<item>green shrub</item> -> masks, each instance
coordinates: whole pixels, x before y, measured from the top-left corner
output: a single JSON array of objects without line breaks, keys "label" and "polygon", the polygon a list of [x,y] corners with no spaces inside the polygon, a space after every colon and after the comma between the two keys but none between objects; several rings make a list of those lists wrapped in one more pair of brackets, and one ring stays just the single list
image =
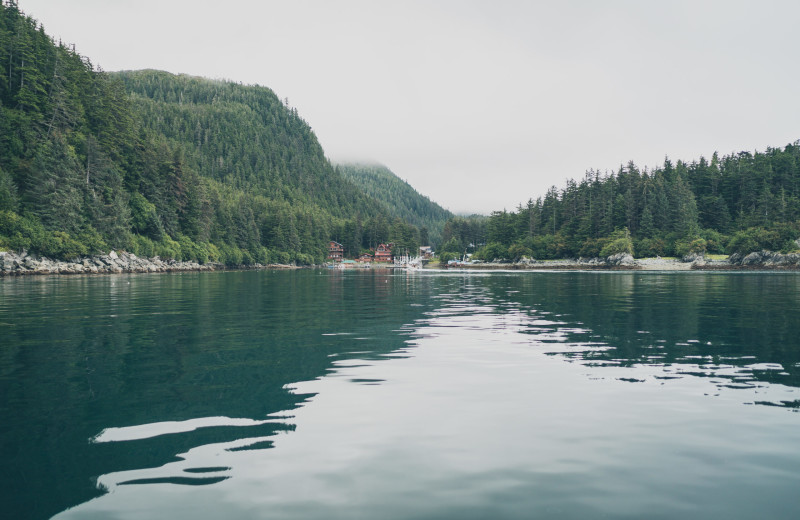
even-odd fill
[{"label": "green shrub", "polygon": [[3,247],[16,251],[26,250],[31,253],[56,259],[66,260],[98,253],[107,249],[107,245],[101,236],[90,226],[75,236],[63,231],[47,231],[35,217],[23,217],[13,212],[7,211],[0,211],[0,231]]},{"label": "green shrub", "polygon": [[169,259],[182,260],[182,253],[180,244],[165,234],[160,241],[155,243],[155,255],[163,259]]},{"label": "green shrub", "polygon": [[455,237],[451,237],[450,239],[443,244],[440,248],[442,251],[455,252],[452,254],[459,254],[464,251],[463,243]]},{"label": "green shrub", "polygon": [[314,264],[314,258],[310,255],[303,253],[297,253],[295,260],[298,265],[310,265]]},{"label": "green shrub", "polygon": [[633,242],[630,237],[630,234],[627,228],[615,230],[608,238],[607,241],[601,248],[599,256],[602,257],[607,257],[618,254],[627,254],[634,255]]},{"label": "green shrub", "polygon": [[156,256],[156,250],[154,242],[145,236],[139,235],[132,235],[129,247],[133,253],[140,257],[149,258]]},{"label": "green shrub", "polygon": [[136,233],[145,235],[157,241],[162,239],[165,236],[164,229],[159,219],[155,205],[148,201],[144,196],[137,192],[132,194],[129,201],[129,206],[131,213],[131,226]]},{"label": "green shrub", "polygon": [[727,246],[728,253],[736,253],[745,255],[754,252],[764,250],[779,251],[783,245],[780,241],[780,235],[777,231],[772,231],[759,227],[754,227],[735,233],[731,238]]},{"label": "green shrub", "polygon": [[44,231],[40,224],[28,220],[11,211],[0,211],[0,234],[3,238],[4,247],[14,251],[30,250],[33,240],[34,234],[43,235]]},{"label": "green shrub", "polygon": [[520,260],[524,257],[533,258],[533,253],[530,248],[518,243],[516,243],[509,246],[508,251],[508,256],[512,261],[516,262]]},{"label": "green shrub", "polygon": [[496,260],[501,261],[508,258],[508,249],[500,243],[495,242],[491,242],[477,251],[474,255],[479,259],[490,262]]},{"label": "green shrub", "polygon": [[88,228],[81,231],[76,238],[79,242],[85,245],[87,250],[88,254],[93,255],[105,252],[109,250],[108,244],[106,242],[103,238],[93,227],[89,226]]},{"label": "green shrub", "polygon": [[577,254],[581,257],[588,258],[592,258],[599,257],[601,249],[606,245],[608,239],[593,239],[589,238],[584,241],[579,250]]},{"label": "green shrub", "polygon": [[446,264],[451,260],[460,258],[459,254],[452,252],[444,251],[446,252],[441,252],[437,254],[440,264]]},{"label": "green shrub", "polygon": [[209,253],[205,243],[197,243],[191,240],[188,236],[182,235],[178,235],[178,242],[180,246],[181,256],[181,260],[186,261],[195,261],[201,264],[206,264],[209,260]]},{"label": "green shrub", "polygon": [[36,252],[44,256],[62,259],[72,259],[88,255],[88,248],[83,244],[76,240],[66,232],[59,231],[55,231],[43,241]]},{"label": "green shrub", "polygon": [[572,252],[566,237],[560,234],[553,234],[543,235],[527,238],[520,243],[531,250],[531,258],[542,259],[554,259],[563,258]]},{"label": "green shrub", "polygon": [[726,252],[725,245],[730,239],[725,235],[713,229],[705,229],[700,232],[700,237],[706,240],[706,252],[709,254],[723,254]]},{"label": "green shrub", "polygon": [[215,244],[211,243],[205,243],[204,245],[206,252],[207,250],[208,261],[218,263],[216,262],[221,262],[221,253],[219,248]]},{"label": "green shrub", "polygon": [[600,251],[600,257],[607,257],[618,254],[628,254],[633,255],[633,245],[631,239],[616,239],[606,244]]},{"label": "green shrub", "polygon": [[667,248],[664,240],[660,238],[646,238],[636,241],[634,244],[634,250],[639,258],[662,256],[666,255]]},{"label": "green shrub", "polygon": [[687,239],[681,240],[675,242],[675,254],[680,257],[690,254],[705,254],[707,251],[707,242],[705,239],[696,237],[688,237]]}]

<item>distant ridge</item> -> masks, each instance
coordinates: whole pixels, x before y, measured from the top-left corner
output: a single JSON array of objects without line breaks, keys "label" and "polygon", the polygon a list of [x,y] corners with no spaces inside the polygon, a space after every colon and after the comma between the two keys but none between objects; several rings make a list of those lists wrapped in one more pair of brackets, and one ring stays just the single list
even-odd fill
[{"label": "distant ridge", "polygon": [[418,192],[405,181],[401,179],[387,167],[379,163],[361,162],[343,162],[336,164],[336,169],[347,179],[351,180],[367,194],[384,204],[392,217],[400,218],[420,228],[427,228],[430,245],[440,245],[445,222],[455,215]]}]

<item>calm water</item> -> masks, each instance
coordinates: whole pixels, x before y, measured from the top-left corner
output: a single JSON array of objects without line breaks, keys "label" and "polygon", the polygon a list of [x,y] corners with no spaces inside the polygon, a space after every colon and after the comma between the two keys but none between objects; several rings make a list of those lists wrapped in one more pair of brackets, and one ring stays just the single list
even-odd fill
[{"label": "calm water", "polygon": [[739,518],[797,518],[800,513],[800,323],[800,275],[789,273],[445,273],[341,272],[303,270],[160,275],[0,279],[0,518],[40,519],[234,519]]}]

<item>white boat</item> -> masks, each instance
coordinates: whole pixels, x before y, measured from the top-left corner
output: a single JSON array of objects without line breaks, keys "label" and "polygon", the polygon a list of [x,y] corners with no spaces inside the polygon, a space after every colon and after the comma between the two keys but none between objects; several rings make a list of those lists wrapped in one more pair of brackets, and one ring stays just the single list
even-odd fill
[{"label": "white boat", "polygon": [[422,257],[418,256],[413,258],[407,255],[403,255],[396,258],[394,266],[395,268],[410,269],[422,269],[423,265]]}]

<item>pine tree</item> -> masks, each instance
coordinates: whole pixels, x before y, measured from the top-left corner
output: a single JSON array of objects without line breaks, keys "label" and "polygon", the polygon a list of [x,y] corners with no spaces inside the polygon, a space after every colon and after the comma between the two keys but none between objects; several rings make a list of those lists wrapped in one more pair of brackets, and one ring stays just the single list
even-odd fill
[{"label": "pine tree", "polygon": [[9,211],[16,212],[18,205],[18,198],[17,189],[15,184],[9,173],[5,171],[0,167],[0,211]]},{"label": "pine tree", "polygon": [[29,208],[42,222],[49,229],[75,232],[83,226],[82,210],[84,185],[82,171],[77,159],[61,134],[55,134],[40,144],[35,154],[32,167],[29,173],[27,185],[29,189],[26,194]]}]

